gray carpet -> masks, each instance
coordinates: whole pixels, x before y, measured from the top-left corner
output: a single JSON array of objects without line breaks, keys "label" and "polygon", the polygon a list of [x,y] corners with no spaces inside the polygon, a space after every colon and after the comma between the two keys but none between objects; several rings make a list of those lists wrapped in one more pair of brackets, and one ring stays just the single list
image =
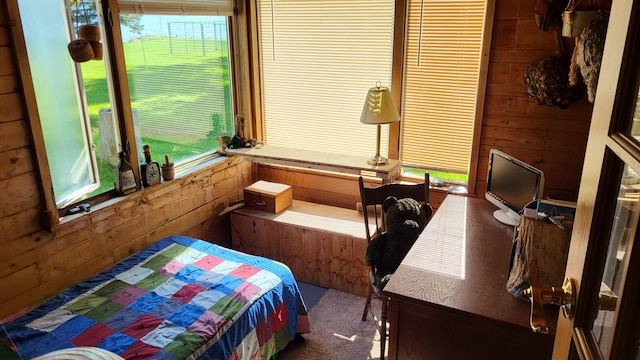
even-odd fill
[{"label": "gray carpet", "polygon": [[[376,325],[371,315],[368,316],[367,321],[361,321],[362,312],[364,308],[365,298],[329,289],[319,288],[308,284],[298,283],[308,308],[311,333],[302,335],[304,340],[294,340],[278,355],[277,360],[311,360],[342,359],[355,360],[380,359],[379,336]],[[373,305],[378,314],[380,310],[380,302],[376,301]]]}]

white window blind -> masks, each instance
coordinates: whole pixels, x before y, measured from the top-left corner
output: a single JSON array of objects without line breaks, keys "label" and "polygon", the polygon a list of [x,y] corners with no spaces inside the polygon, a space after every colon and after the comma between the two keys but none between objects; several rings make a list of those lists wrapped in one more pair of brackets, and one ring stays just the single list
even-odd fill
[{"label": "white window blind", "polygon": [[401,156],[404,166],[414,167],[466,174],[468,170],[472,142],[481,54],[486,6],[484,0],[410,0],[409,6],[405,71]]},{"label": "white window blind", "polygon": [[[376,126],[360,123],[360,116],[368,90],[379,82],[385,87],[390,87],[393,31],[393,0],[331,0],[327,1],[311,0],[259,0],[261,68],[265,138],[268,144],[371,157],[375,153],[376,135]],[[388,125],[382,125],[383,137],[381,141],[381,152],[384,157],[388,146]]]},{"label": "white window blind", "polygon": [[218,15],[229,16],[233,15],[234,7],[234,0],[118,0],[121,13],[140,14],[162,14],[185,15]]}]

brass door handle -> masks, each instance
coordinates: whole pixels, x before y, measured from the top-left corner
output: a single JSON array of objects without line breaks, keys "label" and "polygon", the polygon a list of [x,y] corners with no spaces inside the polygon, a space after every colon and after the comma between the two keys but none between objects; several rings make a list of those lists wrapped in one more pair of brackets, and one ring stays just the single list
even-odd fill
[{"label": "brass door handle", "polygon": [[549,330],[544,309],[544,305],[551,304],[560,306],[562,310],[563,315],[568,318],[572,318],[574,314],[575,296],[575,280],[572,278],[566,278],[562,287],[560,288],[553,287],[549,288],[538,288],[532,286],[524,290],[525,296],[529,297],[531,304],[531,309],[530,324],[533,331],[547,334]]}]

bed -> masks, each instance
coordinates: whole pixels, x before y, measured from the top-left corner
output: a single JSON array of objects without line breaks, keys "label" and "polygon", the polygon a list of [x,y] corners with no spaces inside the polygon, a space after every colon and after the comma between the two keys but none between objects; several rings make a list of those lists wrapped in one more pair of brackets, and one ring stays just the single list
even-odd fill
[{"label": "bed", "polygon": [[172,236],[161,240],[110,268],[68,289],[31,311],[5,324],[0,339],[15,346],[22,357],[28,359],[62,349],[78,347],[95,347],[107,350],[126,359],[267,359],[281,350],[299,333],[308,333],[310,329],[305,305],[293,275],[283,263],[242,253],[200,240],[182,236]]}]

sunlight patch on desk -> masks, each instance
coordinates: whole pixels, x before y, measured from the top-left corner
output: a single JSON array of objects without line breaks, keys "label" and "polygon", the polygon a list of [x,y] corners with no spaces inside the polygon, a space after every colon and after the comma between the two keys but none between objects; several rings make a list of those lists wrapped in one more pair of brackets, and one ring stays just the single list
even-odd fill
[{"label": "sunlight patch on desk", "polygon": [[425,270],[450,276],[460,279],[465,279],[466,250],[467,208],[467,198],[458,205],[438,209],[428,225],[422,233],[403,261],[403,265],[418,267]]}]

